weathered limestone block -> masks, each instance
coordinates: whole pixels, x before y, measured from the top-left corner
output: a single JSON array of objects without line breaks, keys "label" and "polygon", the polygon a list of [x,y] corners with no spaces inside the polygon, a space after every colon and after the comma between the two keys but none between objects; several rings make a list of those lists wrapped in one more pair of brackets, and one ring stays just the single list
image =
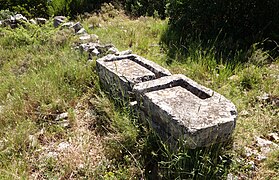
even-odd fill
[{"label": "weathered limestone block", "polygon": [[112,55],[108,55],[104,57],[97,60],[97,71],[99,75],[100,81],[105,88],[109,91],[117,94],[117,96],[128,98],[133,98],[132,89],[135,84],[142,82],[147,81],[165,76],[172,75],[169,71],[163,68],[155,63],[133,54],[129,55],[124,55],[120,56]]},{"label": "weathered limestone block", "polygon": [[227,141],[235,128],[237,115],[236,108],[233,103],[232,103],[223,96],[199,84],[183,75],[174,75],[164,77],[154,80],[136,84],[133,89],[137,99],[138,108],[144,116],[148,117],[151,125],[161,137],[172,145],[183,142],[187,147],[194,149],[198,147],[204,147],[215,143]]},{"label": "weathered limestone block", "polygon": [[61,24],[65,22],[67,18],[64,16],[56,16],[54,17],[53,26],[56,28]]}]

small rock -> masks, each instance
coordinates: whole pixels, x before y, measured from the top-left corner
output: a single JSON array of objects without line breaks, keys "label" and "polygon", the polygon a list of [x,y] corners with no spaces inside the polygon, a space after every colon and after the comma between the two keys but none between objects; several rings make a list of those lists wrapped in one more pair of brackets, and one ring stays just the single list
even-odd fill
[{"label": "small rock", "polygon": [[270,95],[266,93],[261,94],[263,95],[257,96],[257,99],[260,101],[268,101],[270,99]]},{"label": "small rock", "polygon": [[72,29],[73,27],[76,33],[82,29],[83,27],[80,22],[75,23],[72,27]]},{"label": "small rock", "polygon": [[72,22],[66,22],[62,24],[61,27],[64,28],[69,28],[73,26],[75,24]]},{"label": "small rock", "polygon": [[124,51],[119,52],[118,56],[119,54],[120,56],[132,54],[132,50],[128,50]]},{"label": "small rock", "polygon": [[34,19],[30,19],[29,22],[30,23],[36,25],[37,23]]},{"label": "small rock", "polygon": [[279,107],[279,97],[277,96],[272,96],[271,99],[272,103],[276,106]]},{"label": "small rock", "polygon": [[88,34],[86,34],[84,35],[79,37],[79,40],[84,41],[92,39],[90,38],[92,37]]},{"label": "small rock", "polygon": [[48,19],[42,18],[36,18],[37,23],[40,24],[46,24],[47,20]]},{"label": "small rock", "polygon": [[9,20],[13,22],[17,21],[16,20],[14,16],[10,16],[10,19]]},{"label": "small rock", "polygon": [[75,33],[77,34],[86,34],[86,30],[83,28],[80,29],[80,30]]},{"label": "small rock", "polygon": [[268,140],[262,139],[264,138],[256,137],[256,142],[258,147],[265,147],[270,146],[274,143]]},{"label": "small rock", "polygon": [[[269,133],[268,136],[269,140],[274,141],[279,141],[279,138],[278,133]],[[1,108],[0,106],[0,110],[1,112]]]},{"label": "small rock", "polygon": [[131,107],[135,107],[137,105],[137,101],[133,101],[129,103]]},{"label": "small rock", "polygon": [[55,19],[54,20],[53,24],[56,29],[60,24],[61,24],[65,22],[66,18],[65,16],[57,16],[53,18]]},{"label": "small rock", "polygon": [[16,14],[14,17],[15,20],[18,21],[23,21],[27,22],[28,21],[26,17],[25,17],[21,14]]},{"label": "small rock", "polygon": [[92,56],[97,56],[101,53],[98,51],[99,50],[95,48],[93,51],[92,50],[90,54],[94,55]]},{"label": "small rock", "polygon": [[90,34],[86,34],[81,36],[80,35],[79,40],[83,42],[89,41],[94,42],[98,42],[98,38],[100,38],[96,35],[94,34],[88,35]]},{"label": "small rock", "polygon": [[56,117],[55,121],[57,121],[68,118],[68,113],[67,112],[65,113],[60,114]]},{"label": "small rock", "polygon": [[107,53],[110,54],[115,54],[119,52],[117,48],[113,47],[112,47],[108,49]]},{"label": "small rock", "polygon": [[276,149],[279,148],[279,146],[275,143],[271,142],[273,141],[266,140],[262,138],[258,137],[256,137],[256,144],[259,148],[260,146],[261,151],[261,155],[264,156],[266,156],[272,149]]},{"label": "small rock", "polygon": [[57,150],[60,151],[62,151],[66,149],[71,146],[68,142],[61,142],[58,146]]}]

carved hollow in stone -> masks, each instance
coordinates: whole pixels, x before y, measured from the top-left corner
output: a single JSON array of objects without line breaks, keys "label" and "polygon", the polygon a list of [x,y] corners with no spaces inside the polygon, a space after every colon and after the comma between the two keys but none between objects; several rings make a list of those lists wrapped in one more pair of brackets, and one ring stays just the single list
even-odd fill
[{"label": "carved hollow in stone", "polygon": [[199,84],[183,75],[172,75],[154,80],[136,84],[133,89],[137,99],[138,108],[142,115],[149,120],[150,124],[161,137],[172,145],[176,145],[177,143],[181,143],[180,140],[189,148],[205,147],[217,143],[227,141],[231,136],[236,124],[237,113],[234,104],[232,103],[223,96]]},{"label": "carved hollow in stone", "polygon": [[97,60],[97,72],[98,72],[101,84],[110,92],[116,93],[116,96],[120,96],[125,98],[129,97],[130,98],[134,98],[132,91],[133,86],[138,83],[147,81],[162,77],[172,75],[169,71],[163,68],[155,63],[136,55],[132,54],[130,55],[125,55],[121,56],[111,55],[106,56]]}]

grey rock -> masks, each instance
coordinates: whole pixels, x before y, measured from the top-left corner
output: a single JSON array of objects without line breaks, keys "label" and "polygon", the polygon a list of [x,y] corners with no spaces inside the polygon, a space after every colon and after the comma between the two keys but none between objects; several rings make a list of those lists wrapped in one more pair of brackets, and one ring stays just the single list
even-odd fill
[{"label": "grey rock", "polygon": [[[279,141],[279,137],[278,133],[269,133],[268,136],[271,141]],[[1,108],[0,107],[0,109],[1,109]]]},{"label": "grey rock", "polygon": [[91,36],[88,34],[86,34],[79,37],[80,42],[81,41],[86,41],[91,39]]},{"label": "grey rock", "polygon": [[257,96],[258,100],[262,101],[266,101],[270,99],[270,95],[266,93],[261,94],[263,95]]},{"label": "grey rock", "polygon": [[14,16],[10,16],[10,19],[9,20],[13,22],[17,21],[16,20]]},{"label": "grey rock", "polygon": [[258,137],[254,138],[256,139],[256,145],[260,148],[260,152],[258,154],[256,158],[258,161],[262,161],[267,159],[268,152],[269,154],[271,151],[279,148],[279,145],[276,144],[271,141]]},{"label": "grey rock", "polygon": [[63,120],[64,119],[68,118],[68,113],[67,112],[65,113],[60,114],[56,117],[55,121]]},{"label": "grey rock", "polygon": [[54,17],[54,19],[53,24],[56,29],[59,25],[60,25],[66,21],[66,17],[64,16],[58,16]]},{"label": "grey rock", "polygon": [[57,148],[58,151],[63,151],[71,147],[71,144],[67,142],[63,142],[59,143],[59,144]]},{"label": "grey rock", "polygon": [[193,149],[199,147],[203,147],[211,145],[215,143],[224,142],[230,138],[235,128],[237,115],[236,106],[223,96],[199,84],[183,75],[172,75],[149,81],[136,84],[133,89],[140,109],[148,118],[151,125],[162,138],[173,147],[176,147],[182,141],[186,147]]},{"label": "grey rock", "polygon": [[75,33],[79,35],[80,34],[86,34],[87,33],[85,29],[83,28],[80,29],[80,30]]},{"label": "grey rock", "polygon": [[75,24],[72,22],[66,22],[62,24],[61,27],[64,28],[69,28],[73,26]]},{"label": "grey rock", "polygon": [[76,33],[82,29],[83,27],[80,22],[75,23],[72,27],[72,29],[73,27]]},{"label": "grey rock", "polygon": [[125,50],[127,51],[122,51],[115,55],[121,55],[119,56],[128,55],[132,54],[132,50]]},{"label": "grey rock", "polygon": [[26,17],[25,17],[21,14],[16,14],[14,17],[15,21],[19,21],[17,22],[22,21],[28,22],[26,21],[28,21]]},{"label": "grey rock", "polygon": [[99,38],[97,35],[93,34],[86,34],[81,36],[80,35],[79,40],[82,42],[88,42],[86,41],[94,42],[98,42]]},{"label": "grey rock", "polygon": [[258,147],[266,147],[270,146],[274,144],[272,141],[266,140],[262,138],[258,137],[256,137],[256,142]]},{"label": "grey rock", "polygon": [[89,53],[94,56],[97,56],[101,53],[97,50],[99,49],[94,48],[96,49],[94,49]]},{"label": "grey rock", "polygon": [[114,54],[119,53],[118,49],[114,47],[112,47],[108,49],[107,53],[110,54]]},{"label": "grey rock", "polygon": [[36,18],[37,23],[40,24],[46,24],[47,20],[48,19],[42,18]]},{"label": "grey rock", "polygon": [[83,51],[87,51],[85,52],[92,51],[98,47],[99,46],[101,46],[97,43],[93,43],[92,42],[88,43],[84,43],[79,45],[80,50]]},{"label": "grey rock", "polygon": [[30,23],[36,25],[37,23],[34,19],[30,19],[29,22]]},{"label": "grey rock", "polygon": [[[90,55],[92,56],[100,56],[102,57],[108,54],[108,50],[112,48],[115,48],[114,45],[110,44],[104,45],[100,45],[100,44],[93,41],[97,41],[98,43],[98,40],[92,38],[96,38],[99,36],[94,35],[90,35],[90,39],[88,40],[89,36],[88,34],[85,35],[81,36],[80,39],[85,41],[92,41],[94,42],[84,43],[79,45],[79,49],[82,51],[85,51],[90,53],[94,53]],[[95,55],[97,54],[93,52],[95,52],[97,52],[98,50],[98,52],[97,55]]]}]

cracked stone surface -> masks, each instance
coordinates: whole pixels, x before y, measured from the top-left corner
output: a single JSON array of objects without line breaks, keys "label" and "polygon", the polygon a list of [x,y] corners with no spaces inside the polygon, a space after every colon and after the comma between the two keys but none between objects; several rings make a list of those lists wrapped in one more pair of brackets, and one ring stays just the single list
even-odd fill
[{"label": "cracked stone surface", "polygon": [[135,92],[139,108],[151,122],[150,123],[160,136],[164,139],[175,145],[178,141],[182,139],[187,147],[194,149],[194,148],[208,146],[215,143],[227,141],[231,135],[235,127],[237,114],[235,106],[223,96],[207,88],[200,85],[183,75],[175,75],[163,77],[158,79],[137,84],[134,86],[133,91]]},{"label": "cracked stone surface", "polygon": [[138,83],[147,81],[161,77],[170,75],[169,71],[154,63],[139,56],[131,54],[133,55],[122,55],[124,56],[109,55],[97,60],[97,71],[99,75],[100,80],[103,85],[107,90],[115,92],[120,95],[124,97],[128,97],[132,96],[131,92],[134,85]]}]

